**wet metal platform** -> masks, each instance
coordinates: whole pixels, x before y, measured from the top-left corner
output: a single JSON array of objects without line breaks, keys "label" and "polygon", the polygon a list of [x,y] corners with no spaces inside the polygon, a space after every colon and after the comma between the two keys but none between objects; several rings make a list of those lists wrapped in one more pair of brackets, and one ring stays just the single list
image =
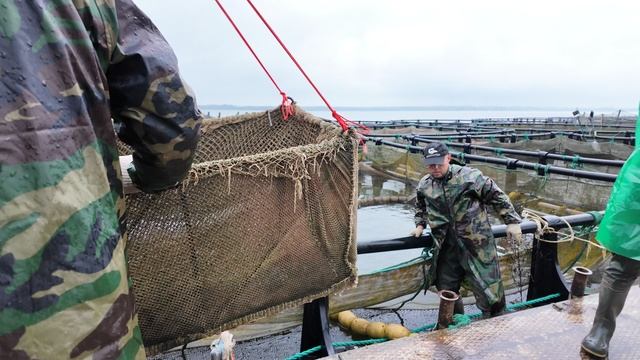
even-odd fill
[{"label": "wet metal platform", "polygon": [[[457,329],[418,334],[410,337],[369,346],[337,354],[329,359],[351,360],[372,359],[554,359],[574,359],[589,358],[580,354],[580,344],[583,338],[590,330],[598,302],[598,294],[583,297],[501,316],[486,320],[477,321],[467,326]],[[629,294],[625,307],[617,320],[617,327],[610,345],[610,359],[640,359],[640,288],[634,284]]]}]

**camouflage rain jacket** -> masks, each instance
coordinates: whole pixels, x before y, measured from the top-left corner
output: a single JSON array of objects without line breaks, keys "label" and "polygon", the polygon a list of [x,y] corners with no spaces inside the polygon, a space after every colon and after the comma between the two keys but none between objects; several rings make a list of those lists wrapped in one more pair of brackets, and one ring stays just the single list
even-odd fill
[{"label": "camouflage rain jacket", "polygon": [[428,175],[422,178],[417,188],[416,209],[415,222],[416,226],[429,224],[434,240],[433,263],[429,272],[429,285],[435,280],[436,268],[439,251],[445,240],[458,246],[462,255],[460,262],[468,274],[472,274],[478,283],[482,285],[490,304],[500,301],[502,297],[501,279],[496,247],[486,209],[487,204],[491,206],[506,224],[520,223],[521,219],[510,202],[508,197],[495,183],[491,178],[485,176],[477,169],[450,164],[448,173],[441,179],[436,179]]},{"label": "camouflage rain jacket", "polygon": [[190,166],[199,131],[200,115],[192,96],[178,74],[176,58],[165,40],[147,17],[128,0],[64,0],[48,1],[0,0],[0,359],[115,358],[145,358],[126,269],[123,221],[124,211],[121,177],[112,117],[122,140],[134,147],[135,178],[143,189],[156,190],[172,185],[184,177]]}]

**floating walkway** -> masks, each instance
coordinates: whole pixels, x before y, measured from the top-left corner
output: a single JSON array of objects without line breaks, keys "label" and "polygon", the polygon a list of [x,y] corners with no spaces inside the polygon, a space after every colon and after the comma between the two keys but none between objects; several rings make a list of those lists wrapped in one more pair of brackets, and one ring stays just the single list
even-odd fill
[{"label": "floating walkway", "polygon": [[[340,353],[328,358],[342,360],[363,359],[586,359],[590,358],[580,353],[580,344],[583,338],[590,330],[598,302],[598,295],[594,294],[581,298],[559,302],[486,320],[477,321],[467,326],[451,330],[447,329],[413,336]],[[627,299],[625,307],[617,320],[617,327],[610,345],[610,359],[640,359],[640,289],[637,285],[632,287]]]}]

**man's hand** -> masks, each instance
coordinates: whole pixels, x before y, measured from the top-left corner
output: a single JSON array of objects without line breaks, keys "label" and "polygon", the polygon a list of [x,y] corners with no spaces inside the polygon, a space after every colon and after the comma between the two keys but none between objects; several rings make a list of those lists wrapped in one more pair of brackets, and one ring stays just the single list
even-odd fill
[{"label": "man's hand", "polygon": [[424,232],[424,228],[422,225],[418,225],[410,234],[417,238],[418,237],[422,236],[423,230]]},{"label": "man's hand", "polygon": [[522,246],[523,241],[522,240],[522,233],[521,229],[520,224],[508,224],[506,229],[507,239],[509,243],[510,246],[518,248]]}]

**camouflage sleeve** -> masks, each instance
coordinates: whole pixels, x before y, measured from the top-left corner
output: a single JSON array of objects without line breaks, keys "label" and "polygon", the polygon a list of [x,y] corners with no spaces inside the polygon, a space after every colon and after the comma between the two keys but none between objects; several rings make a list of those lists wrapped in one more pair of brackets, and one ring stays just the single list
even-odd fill
[{"label": "camouflage sleeve", "polygon": [[425,229],[428,220],[427,215],[428,215],[425,198],[423,192],[418,188],[415,204],[415,215],[414,220],[416,227],[422,225]]},{"label": "camouflage sleeve", "polygon": [[178,71],[177,60],[169,45],[145,14],[129,0],[117,0],[116,5],[119,28],[118,41],[107,72],[113,117],[119,138],[134,149],[133,160],[133,168],[129,170],[133,182],[144,191],[157,191],[173,186],[185,177],[190,167],[199,136],[201,117],[191,90],[181,78]]},{"label": "camouflage sleeve", "polygon": [[502,219],[505,224],[521,223],[521,219],[519,215],[516,211],[509,198],[498,186],[493,179],[490,178],[479,173],[474,184],[477,193],[482,202],[488,205],[491,205],[495,211]]}]

